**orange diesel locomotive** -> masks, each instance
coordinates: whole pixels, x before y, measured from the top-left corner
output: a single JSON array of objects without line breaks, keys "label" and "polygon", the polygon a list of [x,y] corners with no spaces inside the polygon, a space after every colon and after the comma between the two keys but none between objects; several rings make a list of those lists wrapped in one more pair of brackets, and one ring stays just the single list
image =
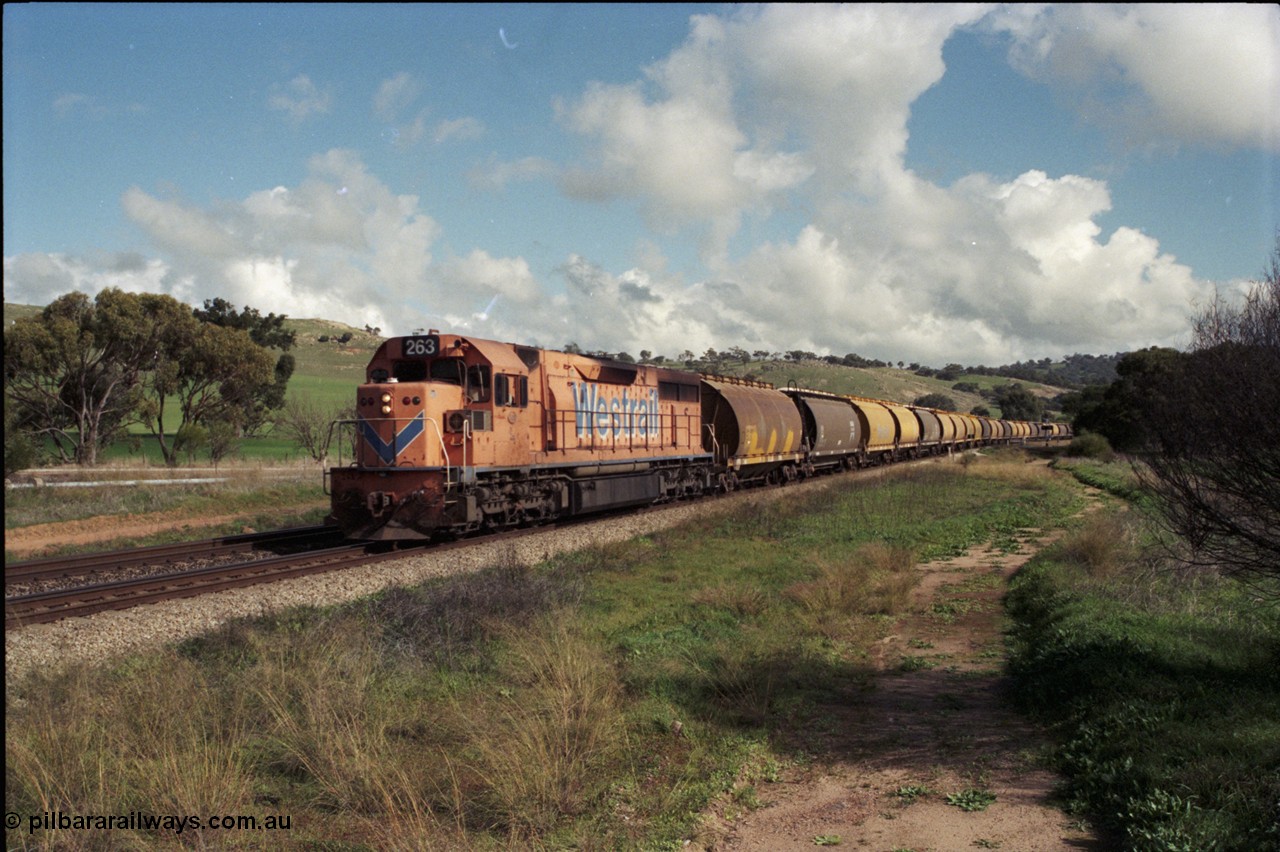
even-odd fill
[{"label": "orange diesel locomotive", "polygon": [[649,503],[703,492],[713,485],[712,455],[703,449],[699,377],[695,374],[436,332],[390,339],[380,346],[367,368],[366,383],[358,387],[356,420],[344,422],[353,429],[354,463],[327,472],[334,519],[351,537],[370,539],[424,538],[439,532],[461,533],[536,522],[559,516]]}]

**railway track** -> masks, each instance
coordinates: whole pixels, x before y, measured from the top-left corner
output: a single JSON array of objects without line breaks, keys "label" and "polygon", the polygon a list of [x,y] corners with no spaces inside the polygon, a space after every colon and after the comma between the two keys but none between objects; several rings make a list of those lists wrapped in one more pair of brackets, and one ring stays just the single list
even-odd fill
[{"label": "railway track", "polygon": [[103,611],[129,608],[143,604],[183,598],[351,567],[405,556],[404,551],[361,543],[345,543],[316,550],[220,565],[202,567],[8,597],[5,602],[5,631],[29,625],[94,614]]},{"label": "railway track", "polygon": [[[238,588],[402,558],[414,550],[442,551],[502,539],[510,539],[602,519],[597,516],[443,542],[348,542],[335,527],[319,526],[104,553],[38,560],[6,566],[5,632],[26,626]],[[126,566],[170,564],[274,548],[296,548],[303,552],[247,559],[229,564],[192,567],[100,582],[74,582],[98,573],[118,571]],[[72,580],[73,585],[38,592],[10,594],[10,590],[37,580]],[[315,548],[318,542],[329,542],[329,546]]]},{"label": "railway track", "polygon": [[[345,541],[335,527],[319,526],[102,553],[43,559],[6,566],[5,632],[32,625],[250,586],[405,557],[412,550],[442,551],[582,525],[626,514],[623,510],[449,541],[382,543]],[[119,571],[129,566],[171,564],[275,548],[308,548],[302,552],[268,557],[260,556],[229,564],[185,568],[102,582],[74,582],[94,574]],[[72,580],[73,585],[38,592],[10,594],[10,590],[37,580]],[[315,543],[325,541],[342,543],[315,549]]]},{"label": "railway track", "polygon": [[343,540],[336,527],[317,525],[257,533],[250,533],[189,542],[181,542],[115,551],[52,557],[15,563],[5,566],[4,572],[7,598],[10,588],[17,584],[46,580],[63,579],[113,571],[144,565],[173,565],[197,559],[217,558],[257,551],[277,551],[313,547],[319,542]]}]

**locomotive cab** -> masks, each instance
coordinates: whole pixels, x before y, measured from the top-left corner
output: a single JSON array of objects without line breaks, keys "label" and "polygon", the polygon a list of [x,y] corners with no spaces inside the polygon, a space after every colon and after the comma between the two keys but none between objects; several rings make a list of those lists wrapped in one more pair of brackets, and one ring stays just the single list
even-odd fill
[{"label": "locomotive cab", "polygon": [[[536,349],[522,359],[512,347],[439,332],[385,340],[367,368],[367,382],[357,389],[356,419],[345,424],[353,428],[354,463],[334,468],[329,475],[336,515],[344,527],[379,532],[378,537],[397,537],[395,530],[404,527],[404,537],[420,537],[438,527],[465,526],[476,511],[459,497],[460,485],[475,482],[476,465],[527,465],[529,445],[529,372],[538,362]],[[402,493],[407,480],[415,483],[411,493]],[[417,474],[410,480],[396,475],[411,471]]]},{"label": "locomotive cab", "polygon": [[388,340],[368,367],[368,383],[360,388],[357,413],[357,467],[443,468],[466,481],[479,453],[487,465],[497,461],[509,444],[506,462],[519,464],[522,458],[518,427],[529,407],[529,366],[508,347],[436,332]]}]

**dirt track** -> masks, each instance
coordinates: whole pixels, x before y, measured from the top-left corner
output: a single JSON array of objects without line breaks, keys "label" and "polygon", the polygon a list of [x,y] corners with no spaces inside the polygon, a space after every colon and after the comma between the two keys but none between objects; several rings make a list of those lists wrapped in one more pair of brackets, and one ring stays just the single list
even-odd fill
[{"label": "dirt track", "polygon": [[[827,718],[813,764],[778,783],[760,785],[757,795],[764,806],[750,812],[726,802],[716,813],[716,849],[768,852],[811,850],[824,846],[852,849],[952,852],[982,848],[1036,852],[1051,850],[1109,850],[1115,845],[1048,803],[1057,778],[1037,764],[1045,744],[1044,736],[1009,707],[1002,694],[1005,687],[1002,599],[1007,581],[1050,537],[1036,536],[1013,555],[978,549],[958,559],[921,566],[922,577],[910,615],[901,619],[875,652],[876,683],[862,701],[826,707]],[[947,796],[980,789],[996,796],[985,810],[967,811],[947,803]]]}]

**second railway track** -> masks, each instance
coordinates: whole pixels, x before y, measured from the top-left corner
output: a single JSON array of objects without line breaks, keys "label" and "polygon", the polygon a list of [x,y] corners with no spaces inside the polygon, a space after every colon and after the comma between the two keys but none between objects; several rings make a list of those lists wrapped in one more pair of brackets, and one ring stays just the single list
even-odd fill
[{"label": "second railway track", "polygon": [[361,543],[345,543],[329,548],[220,565],[202,567],[8,597],[5,602],[5,631],[28,625],[93,614],[108,610],[129,608],[140,604],[188,597],[359,565],[404,556],[403,552],[377,548]]},{"label": "second railway track", "polygon": [[84,576],[146,565],[171,565],[202,558],[221,557],[241,553],[311,547],[318,543],[340,541],[344,537],[332,526],[318,525],[228,536],[190,542],[181,542],[115,551],[58,556],[14,563],[4,567],[6,598],[11,588],[17,584]]}]

